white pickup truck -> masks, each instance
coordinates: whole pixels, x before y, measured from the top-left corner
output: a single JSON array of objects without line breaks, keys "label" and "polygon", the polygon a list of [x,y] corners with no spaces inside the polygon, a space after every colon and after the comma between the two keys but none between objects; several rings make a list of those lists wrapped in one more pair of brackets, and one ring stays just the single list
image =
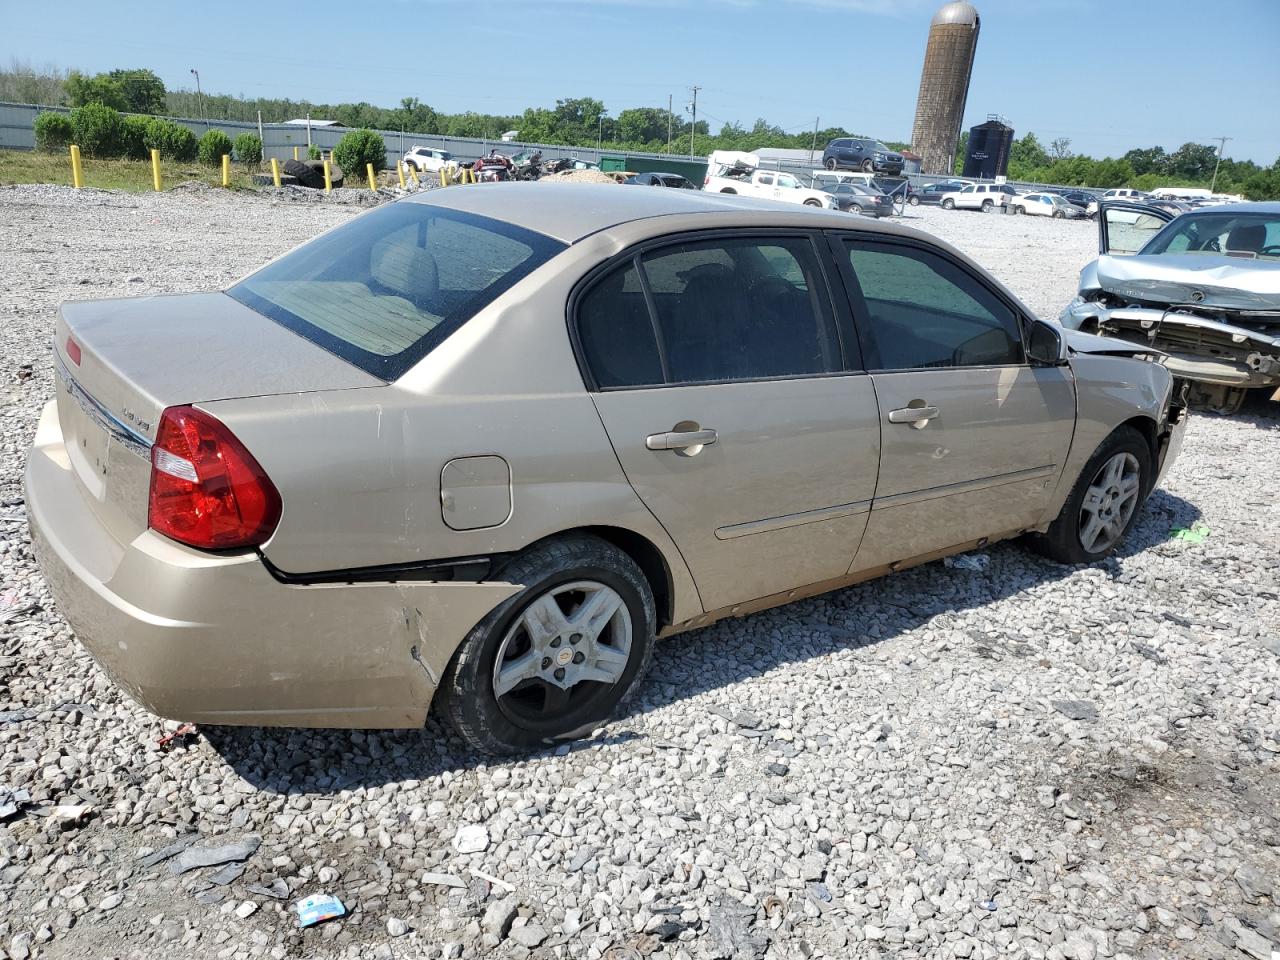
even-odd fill
[{"label": "white pickup truck", "polygon": [[759,158],[752,154],[736,151],[713,151],[709,157],[704,187],[705,191],[756,197],[832,209],[836,208],[836,202],[830,194],[803,186],[794,175],[777,171],[758,170]]}]

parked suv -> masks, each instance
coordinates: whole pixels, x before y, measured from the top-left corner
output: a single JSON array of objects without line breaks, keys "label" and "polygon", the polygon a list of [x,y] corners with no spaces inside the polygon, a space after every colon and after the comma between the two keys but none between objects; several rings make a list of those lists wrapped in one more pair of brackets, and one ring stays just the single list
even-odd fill
[{"label": "parked suv", "polygon": [[438,172],[443,169],[453,167],[457,165],[451,153],[447,151],[419,146],[415,146],[406,152],[402,161],[419,172]]},{"label": "parked suv", "polygon": [[890,150],[883,142],[864,138],[838,138],[829,142],[824,150],[822,160],[823,166],[830,171],[841,168],[862,170],[866,172],[880,172],[898,175],[903,171],[903,154]]},{"label": "parked suv", "polygon": [[1004,206],[1010,198],[1017,195],[1015,189],[1006,184],[971,184],[953,192],[943,194],[940,205],[945,209],[979,209],[986,213],[997,205]]}]

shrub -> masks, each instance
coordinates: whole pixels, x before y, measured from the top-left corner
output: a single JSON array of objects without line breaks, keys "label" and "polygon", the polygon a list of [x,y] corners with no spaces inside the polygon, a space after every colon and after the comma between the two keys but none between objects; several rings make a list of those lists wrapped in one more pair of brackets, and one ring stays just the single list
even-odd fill
[{"label": "shrub", "polygon": [[122,117],[122,154],[126,157],[133,159],[149,159],[149,149],[146,144],[146,135],[150,120],[147,116],[130,115]]},{"label": "shrub", "polygon": [[198,145],[198,158],[203,164],[214,165],[220,164],[223,155],[232,153],[233,145],[229,136],[222,131],[210,129],[200,139]]},{"label": "shrub", "polygon": [[344,170],[359,176],[365,169],[367,164],[372,163],[375,171],[383,169],[385,165],[385,145],[382,137],[371,130],[362,129],[350,132],[343,136],[333,151],[333,157]]},{"label": "shrub", "polygon": [[74,142],[89,156],[102,157],[112,157],[121,155],[123,147],[123,122],[119,111],[99,103],[91,103],[84,106],[73,109],[70,116],[73,129]]},{"label": "shrub", "polygon": [[46,112],[38,115],[33,124],[36,149],[44,152],[55,153],[65,151],[73,139],[74,133],[72,121],[68,115],[60,113]]},{"label": "shrub", "polygon": [[263,145],[261,140],[257,135],[250,133],[243,133],[235,138],[234,145],[234,152],[237,160],[247,165],[256,165],[261,162],[263,154]]},{"label": "shrub", "polygon": [[189,162],[195,158],[198,147],[198,142],[193,132],[183,125],[161,118],[152,118],[147,123],[144,145],[149,149],[158,149],[163,158],[180,162]]},{"label": "shrub", "polygon": [[312,145],[307,147],[307,155],[310,160],[323,160],[322,152],[318,146]]}]

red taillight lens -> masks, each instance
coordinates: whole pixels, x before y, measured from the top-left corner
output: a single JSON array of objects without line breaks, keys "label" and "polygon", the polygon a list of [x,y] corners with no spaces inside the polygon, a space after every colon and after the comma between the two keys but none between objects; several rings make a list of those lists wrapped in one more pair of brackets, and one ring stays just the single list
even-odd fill
[{"label": "red taillight lens", "polygon": [[148,523],[152,529],[182,543],[205,549],[227,549],[254,546],[265,542],[274,531],[281,515],[281,501],[277,490],[255,459],[223,424],[210,415],[192,407],[169,407],[163,412],[151,454],[152,463]]},{"label": "red taillight lens", "polygon": [[77,366],[81,365],[82,355],[81,347],[72,337],[68,337],[65,344],[65,347],[68,358]]}]

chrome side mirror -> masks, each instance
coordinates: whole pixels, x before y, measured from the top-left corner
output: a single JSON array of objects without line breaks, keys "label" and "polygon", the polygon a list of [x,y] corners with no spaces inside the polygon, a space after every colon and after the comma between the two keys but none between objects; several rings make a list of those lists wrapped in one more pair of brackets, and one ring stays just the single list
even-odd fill
[{"label": "chrome side mirror", "polygon": [[1027,356],[1033,363],[1045,365],[1061,365],[1067,361],[1067,347],[1061,328],[1039,320],[1033,320],[1028,324],[1025,347]]}]

